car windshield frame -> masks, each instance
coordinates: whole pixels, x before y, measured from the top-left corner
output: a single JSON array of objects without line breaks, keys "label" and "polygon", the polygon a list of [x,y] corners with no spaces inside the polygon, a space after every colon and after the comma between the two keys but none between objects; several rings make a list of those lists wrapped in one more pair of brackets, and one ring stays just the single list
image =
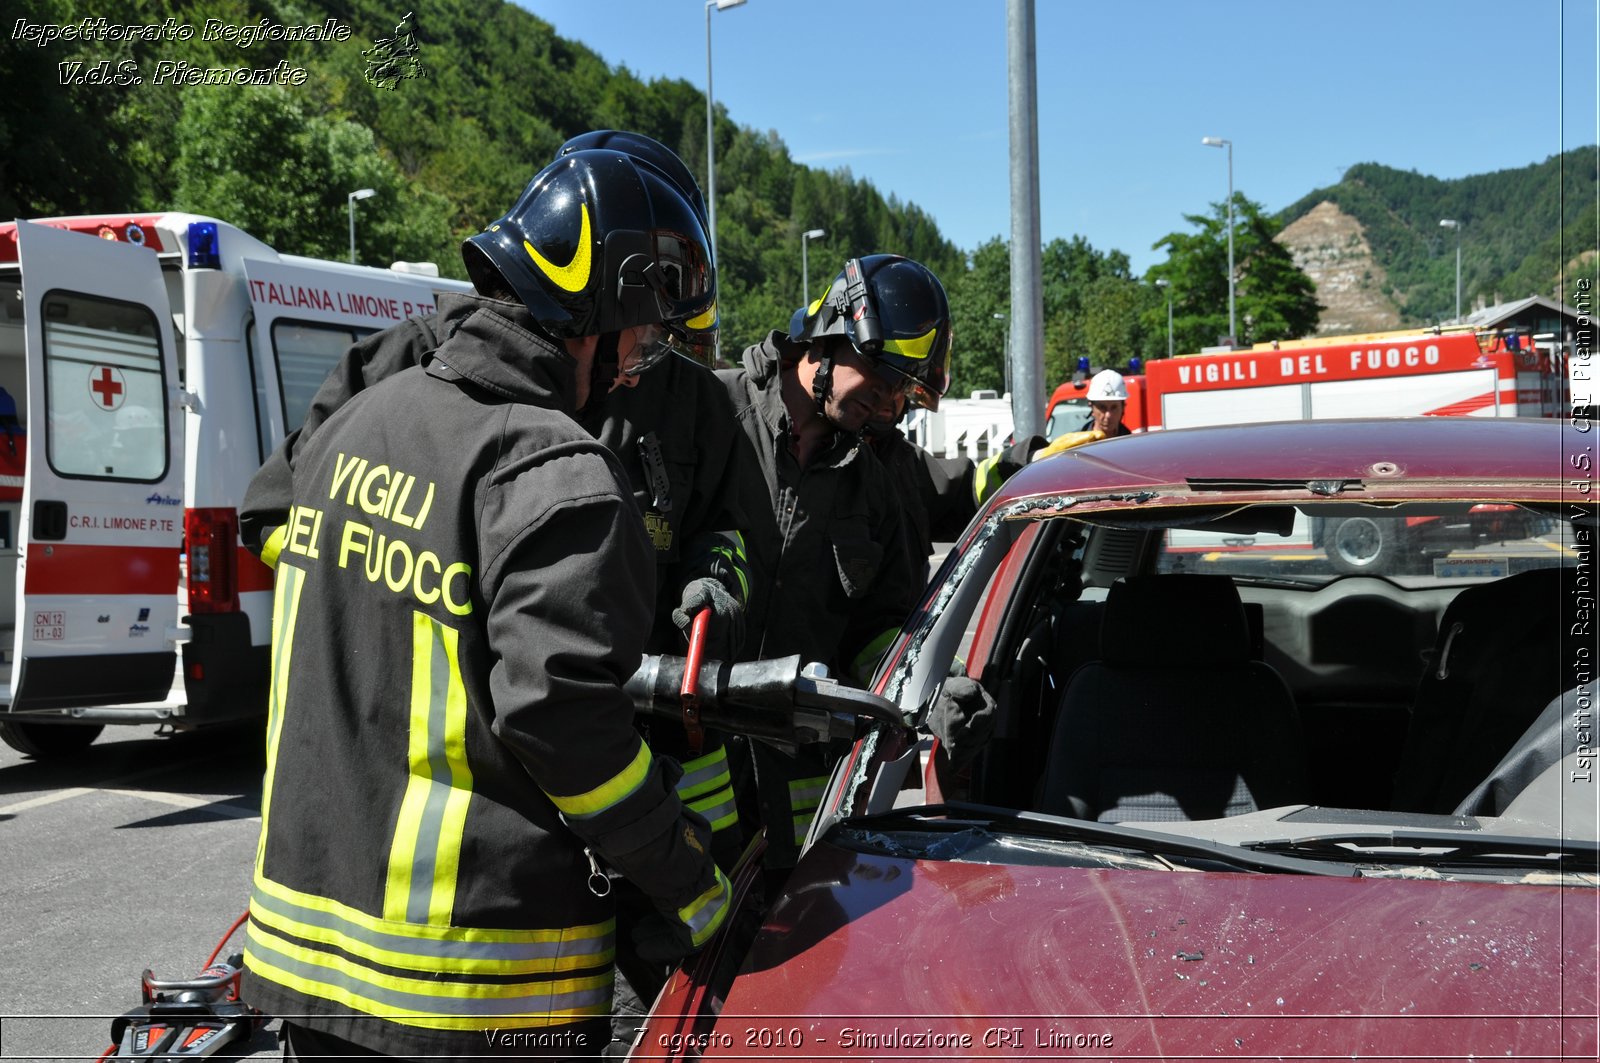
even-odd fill
[{"label": "car windshield frame", "polygon": [[[989,603],[991,584],[1029,528],[1068,520],[1085,527],[1149,531],[1196,526],[1198,514],[1217,520],[1248,519],[1252,506],[1286,506],[1312,514],[1378,513],[1389,516],[1449,513],[1464,506],[1513,504],[1519,513],[1584,529],[1590,543],[1600,510],[1594,498],[1561,498],[1561,484],[1430,481],[1383,485],[1359,493],[1324,483],[1237,483],[1223,489],[1191,483],[1077,494],[1042,494],[995,502],[974,520],[933,578],[925,597],[880,670],[874,689],[899,705],[908,720],[920,725],[953,661],[968,644],[981,610],[999,608],[1008,612],[1023,605],[1013,587],[1004,603]],[[843,794],[820,820],[814,838],[842,820],[886,813],[919,759],[900,747],[877,749],[878,732],[872,731],[849,763]],[[1223,819],[1161,824],[1164,831],[1225,845],[1263,845],[1285,835],[1275,816],[1291,815],[1306,805]],[[1539,824],[1521,820],[1483,818],[1471,826],[1479,834],[1561,838],[1564,828],[1539,834]],[[1353,576],[1341,575],[1315,582],[1269,577],[1276,586],[1314,590]],[[1482,576],[1459,575],[1434,581],[1441,588],[1460,587],[1490,581]],[[1005,629],[1005,616],[984,621],[990,628]],[[1592,818],[1578,822],[1578,830],[1593,832]],[[1234,576],[1241,584],[1253,581],[1247,574]],[[900,804],[916,803],[910,795],[901,795]],[[1330,858],[1330,848],[1309,858]],[[1395,580],[1401,585],[1430,577]]]}]

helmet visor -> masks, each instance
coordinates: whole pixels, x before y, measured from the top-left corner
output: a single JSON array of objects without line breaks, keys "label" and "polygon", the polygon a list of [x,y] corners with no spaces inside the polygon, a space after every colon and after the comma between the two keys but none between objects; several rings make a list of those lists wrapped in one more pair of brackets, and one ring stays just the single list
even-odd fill
[{"label": "helmet visor", "polygon": [[635,341],[631,350],[619,351],[618,360],[619,371],[626,376],[637,376],[661,364],[675,354],[697,362],[701,360],[697,355],[696,346],[683,331],[672,325],[657,323],[638,327],[633,330]]}]

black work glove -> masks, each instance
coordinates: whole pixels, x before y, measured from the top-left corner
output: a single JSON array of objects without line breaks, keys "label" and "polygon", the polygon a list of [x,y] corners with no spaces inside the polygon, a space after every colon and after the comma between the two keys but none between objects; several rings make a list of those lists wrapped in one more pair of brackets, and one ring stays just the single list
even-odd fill
[{"label": "black work glove", "polygon": [[676,967],[694,951],[690,929],[681,921],[656,910],[643,916],[632,925],[631,932],[635,954],[646,962],[670,968]]},{"label": "black work glove", "polygon": [[992,733],[997,709],[996,702],[980,684],[965,676],[954,676],[945,681],[928,714],[927,727],[937,737],[954,770],[963,769],[987,743]]},{"label": "black work glove", "polygon": [[688,638],[694,618],[701,610],[710,609],[713,615],[708,625],[705,652],[707,658],[722,661],[732,661],[743,644],[745,628],[745,613],[743,605],[717,580],[707,577],[690,581],[684,588],[680,606],[672,612],[672,621]]}]

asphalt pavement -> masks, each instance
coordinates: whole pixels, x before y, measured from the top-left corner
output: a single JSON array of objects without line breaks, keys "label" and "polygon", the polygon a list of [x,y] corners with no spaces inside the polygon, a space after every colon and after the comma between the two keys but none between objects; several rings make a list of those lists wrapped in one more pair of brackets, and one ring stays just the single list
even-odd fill
[{"label": "asphalt pavement", "polygon": [[[247,907],[259,818],[263,754],[260,725],[164,736],[154,726],[108,727],[89,749],[60,761],[36,762],[0,745],[0,992],[0,1061],[95,1060],[108,1048],[111,1019],[139,1003],[140,973],[146,966],[163,980],[196,976],[219,939]],[[280,1058],[271,1025],[233,1053],[212,1058]],[[223,952],[243,951],[242,930]]]}]

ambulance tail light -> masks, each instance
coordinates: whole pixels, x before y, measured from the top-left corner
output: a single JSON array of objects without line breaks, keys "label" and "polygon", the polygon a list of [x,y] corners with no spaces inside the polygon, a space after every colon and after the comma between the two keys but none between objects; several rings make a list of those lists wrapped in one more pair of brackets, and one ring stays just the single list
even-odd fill
[{"label": "ambulance tail light", "polygon": [[239,607],[236,561],[238,538],[238,520],[236,511],[230,508],[187,509],[185,517],[185,545],[188,561],[188,588],[189,610],[190,614],[207,614],[237,612]]}]

